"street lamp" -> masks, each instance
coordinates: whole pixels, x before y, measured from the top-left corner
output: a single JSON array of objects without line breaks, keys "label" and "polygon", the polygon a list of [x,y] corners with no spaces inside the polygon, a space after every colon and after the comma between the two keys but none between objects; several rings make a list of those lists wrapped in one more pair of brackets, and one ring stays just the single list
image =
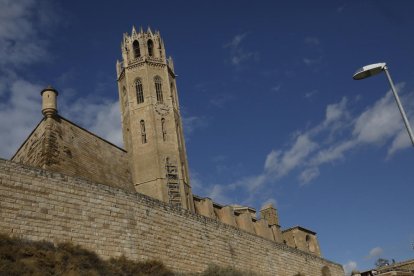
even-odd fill
[{"label": "street lamp", "polygon": [[359,80],[378,74],[383,71],[384,71],[387,77],[394,95],[397,104],[405,124],[406,128],[411,140],[413,147],[414,145],[414,136],[409,122],[396,90],[393,82],[389,73],[386,63],[375,63],[377,64],[373,64],[365,66],[357,70],[353,76],[354,81],[355,80]]}]

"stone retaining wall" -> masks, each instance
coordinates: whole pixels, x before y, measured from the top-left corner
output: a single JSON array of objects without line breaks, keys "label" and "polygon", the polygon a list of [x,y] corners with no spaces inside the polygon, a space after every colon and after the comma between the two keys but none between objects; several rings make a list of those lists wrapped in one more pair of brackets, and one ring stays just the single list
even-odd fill
[{"label": "stone retaining wall", "polygon": [[270,275],[291,276],[301,273],[305,275],[330,275],[335,276],[344,275],[342,266],[318,257],[246,232],[237,228],[203,216],[192,213],[186,210],[172,207],[167,204],[138,193],[130,193],[123,190],[60,174],[0,159],[0,232],[34,240],[47,240],[56,242],[69,241],[95,251],[104,258],[123,255],[133,260],[158,259],[175,271],[188,272],[202,271],[211,263],[223,266],[232,266],[243,271],[252,270],[261,275]]}]

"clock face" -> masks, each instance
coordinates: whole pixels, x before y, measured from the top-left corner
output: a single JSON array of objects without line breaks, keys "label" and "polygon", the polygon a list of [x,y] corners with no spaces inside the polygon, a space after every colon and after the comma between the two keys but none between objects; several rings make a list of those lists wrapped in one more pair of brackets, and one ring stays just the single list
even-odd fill
[{"label": "clock face", "polygon": [[169,113],[169,109],[170,109],[168,105],[161,103],[156,103],[155,106],[155,110],[159,115],[164,116],[168,114]]}]

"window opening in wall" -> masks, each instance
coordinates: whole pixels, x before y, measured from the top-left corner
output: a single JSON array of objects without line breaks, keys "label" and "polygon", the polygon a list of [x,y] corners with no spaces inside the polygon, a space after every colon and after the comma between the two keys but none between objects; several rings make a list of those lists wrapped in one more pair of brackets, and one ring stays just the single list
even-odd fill
[{"label": "window opening in wall", "polygon": [[145,124],[144,120],[141,120],[140,123],[141,134],[142,144],[143,144],[147,143],[147,139],[146,135]]},{"label": "window opening in wall", "polygon": [[174,90],[174,86],[172,82],[171,81],[170,87],[171,97],[173,106],[175,105]]},{"label": "window opening in wall", "polygon": [[163,118],[161,119],[161,123],[162,133],[163,141],[166,141],[166,136],[167,134],[165,124],[165,119]]},{"label": "window opening in wall", "polygon": [[136,88],[137,102],[139,104],[144,102],[143,88],[142,83],[140,79],[137,79],[135,84]]},{"label": "window opening in wall", "polygon": [[154,79],[156,91],[157,102],[159,103],[163,103],[162,85],[162,82],[160,77],[158,76],[157,75]]},{"label": "window opening in wall", "polygon": [[123,87],[122,94],[122,98],[124,107],[127,108],[128,99],[127,96],[127,92],[125,87]]},{"label": "window opening in wall", "polygon": [[148,48],[148,52],[149,56],[153,56],[153,42],[150,38],[147,43]]},{"label": "window opening in wall", "polygon": [[136,39],[133,43],[133,46],[134,58],[136,58],[140,57],[140,52],[139,43]]}]

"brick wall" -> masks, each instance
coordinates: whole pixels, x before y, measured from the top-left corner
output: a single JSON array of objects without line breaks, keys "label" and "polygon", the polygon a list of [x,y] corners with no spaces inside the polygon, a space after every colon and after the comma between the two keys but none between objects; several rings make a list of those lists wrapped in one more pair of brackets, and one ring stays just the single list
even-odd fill
[{"label": "brick wall", "polygon": [[263,275],[293,276],[299,273],[306,275],[322,275],[322,268],[328,267],[332,276],[343,275],[343,268],[339,265],[279,243],[275,243],[212,219],[191,213],[185,210],[176,208],[146,196],[72,177],[39,169],[0,159],[0,232],[34,240],[69,241],[95,251],[104,258],[123,255],[134,260],[158,259],[174,270],[185,272],[203,271],[209,264],[214,263],[221,266],[233,266],[243,271],[251,270]]}]

